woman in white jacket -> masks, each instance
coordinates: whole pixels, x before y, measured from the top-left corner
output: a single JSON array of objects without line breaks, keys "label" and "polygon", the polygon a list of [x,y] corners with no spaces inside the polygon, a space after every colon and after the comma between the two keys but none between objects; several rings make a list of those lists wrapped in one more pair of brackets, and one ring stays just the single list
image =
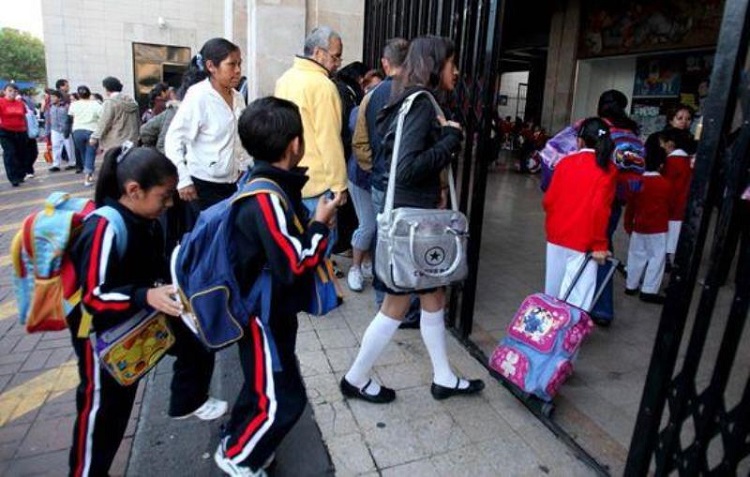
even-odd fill
[{"label": "woman in white jacket", "polygon": [[235,89],[241,80],[241,55],[239,47],[223,38],[215,38],[206,42],[199,52],[192,60],[184,76],[181,92],[184,98],[167,132],[164,149],[166,156],[176,164],[179,172],[178,192],[181,199],[190,203],[195,214],[232,195],[236,190],[236,182],[247,167],[247,162],[237,132],[237,121],[245,106],[244,98]]}]

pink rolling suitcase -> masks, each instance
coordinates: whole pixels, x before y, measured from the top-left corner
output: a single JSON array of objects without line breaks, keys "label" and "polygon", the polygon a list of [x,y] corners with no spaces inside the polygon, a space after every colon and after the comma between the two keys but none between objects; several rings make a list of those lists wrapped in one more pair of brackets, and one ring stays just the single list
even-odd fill
[{"label": "pink rolling suitcase", "polygon": [[[573,372],[574,363],[584,339],[590,334],[594,326],[588,312],[570,304],[565,301],[575,287],[591,257],[589,256],[576,274],[569,288],[562,299],[539,293],[532,294],[524,300],[508,326],[507,336],[501,340],[491,356],[489,365],[496,375],[515,386],[525,394],[534,396],[545,402],[551,402],[562,385]],[[595,293],[592,302],[593,307],[620,263],[614,259],[608,259],[613,262],[605,281]],[[549,407],[542,412],[551,412]]]}]

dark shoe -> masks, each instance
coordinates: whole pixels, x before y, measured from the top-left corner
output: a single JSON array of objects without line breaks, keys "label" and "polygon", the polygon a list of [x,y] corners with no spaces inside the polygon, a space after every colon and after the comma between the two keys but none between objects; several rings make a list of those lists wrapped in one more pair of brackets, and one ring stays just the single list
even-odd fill
[{"label": "dark shoe", "polygon": [[625,290],[625,294],[629,296],[633,296],[637,294],[639,290],[637,288],[635,289],[630,289],[626,288]]},{"label": "dark shoe", "polygon": [[610,326],[612,321],[611,319],[604,319],[599,317],[591,316],[592,321],[598,326],[603,327],[605,328]]},{"label": "dark shoe", "polygon": [[657,294],[641,293],[639,297],[641,301],[648,303],[657,304],[664,304],[665,300],[664,296]]},{"label": "dark shoe", "polygon": [[458,395],[468,395],[475,394],[483,390],[485,386],[484,382],[481,379],[469,380],[469,384],[467,388],[459,389],[460,382],[460,378],[457,378],[456,386],[452,388],[432,383],[430,391],[434,399],[439,400],[443,400]]},{"label": "dark shoe", "polygon": [[19,187],[19,182],[11,182],[12,186],[15,187]]},{"label": "dark shoe", "polygon": [[74,169],[78,170],[76,166],[74,165],[67,165],[65,168],[66,172],[68,170],[74,170]]},{"label": "dark shoe", "polygon": [[340,390],[345,397],[361,399],[376,404],[384,404],[389,403],[395,400],[396,394],[394,390],[381,385],[380,392],[376,395],[367,394],[364,390],[370,385],[371,381],[369,381],[360,389],[351,384],[344,378],[342,378],[340,384]]},{"label": "dark shoe", "polygon": [[75,172],[76,174],[80,174],[83,173],[83,169],[75,168]]},{"label": "dark shoe", "polygon": [[59,172],[61,169],[59,167],[55,166],[48,168],[49,172]]}]

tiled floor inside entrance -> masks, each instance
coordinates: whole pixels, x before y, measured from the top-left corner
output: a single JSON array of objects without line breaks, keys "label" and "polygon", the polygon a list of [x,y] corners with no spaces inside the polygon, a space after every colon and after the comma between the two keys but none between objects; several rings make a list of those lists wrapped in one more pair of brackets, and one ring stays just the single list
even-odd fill
[{"label": "tiled floor inside entrance", "polygon": [[[630,443],[662,309],[660,305],[647,304],[624,294],[624,277],[615,276],[615,319],[610,328],[596,328],[582,348],[573,377],[568,381],[555,401],[557,407],[553,418],[600,462],[610,467],[612,475],[621,475]],[[477,296],[472,339],[489,356],[498,340],[504,336],[508,322],[525,296],[543,290],[545,261],[544,213],[541,204],[542,194],[539,189],[539,177],[514,173],[510,159],[501,158],[500,165],[490,173],[487,192]],[[732,274],[727,284],[721,291],[715,313],[718,318],[710,329],[703,361],[698,372],[699,389],[708,385],[734,289]],[[730,383],[725,395],[727,404],[736,405],[750,373],[750,331],[746,325]],[[627,257],[627,237],[620,226],[615,239],[615,255],[624,261]],[[693,298],[693,309],[699,300],[697,293]],[[685,333],[691,332],[691,319]],[[702,269],[698,282],[706,275]],[[689,434],[692,429],[686,428],[683,432]]]}]

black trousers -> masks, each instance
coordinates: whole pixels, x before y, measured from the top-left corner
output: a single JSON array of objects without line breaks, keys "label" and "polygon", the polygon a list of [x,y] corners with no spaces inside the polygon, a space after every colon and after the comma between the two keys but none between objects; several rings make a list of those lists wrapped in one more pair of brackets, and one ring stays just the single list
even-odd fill
[{"label": "black trousers", "polygon": [[298,324],[296,315],[284,316],[271,317],[271,328],[282,368],[280,372],[273,372],[266,340],[268,330],[264,330],[259,319],[252,319],[244,336],[238,343],[240,361],[244,377],[244,382],[235,404],[227,427],[226,456],[236,464],[247,466],[256,471],[262,466],[301,416],[307,403],[307,397],[295,352],[297,330]]},{"label": "black trousers", "polygon": [[237,190],[236,184],[232,183],[219,183],[206,181],[193,177],[191,177],[198,196],[198,199],[192,203],[198,209],[197,212],[204,210],[217,203],[233,195]]},{"label": "black trousers", "polygon": [[3,150],[4,165],[7,177],[10,182],[16,184],[21,182],[27,172],[28,157],[30,153],[29,148],[29,138],[25,132],[17,132],[5,130],[0,128],[0,145]]},{"label": "black trousers", "polygon": [[[70,475],[74,477],[85,476],[107,476],[111,465],[126,430],[137,392],[138,385],[123,386],[116,382],[103,367],[89,339],[77,338],[78,323],[76,319],[70,326],[73,346],[78,359],[79,384],[76,393],[77,415],[73,433],[73,441],[69,455]],[[172,381],[169,415],[176,416],[188,414],[198,408],[207,398],[213,367],[213,354],[205,350],[177,318],[171,322],[177,340],[169,353],[176,356]]]}]

